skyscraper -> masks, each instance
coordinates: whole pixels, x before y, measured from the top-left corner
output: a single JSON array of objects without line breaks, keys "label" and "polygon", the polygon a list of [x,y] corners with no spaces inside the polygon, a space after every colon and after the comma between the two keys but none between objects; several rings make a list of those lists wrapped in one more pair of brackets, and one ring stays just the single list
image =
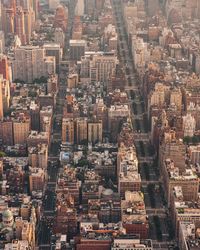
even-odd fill
[{"label": "skyscraper", "polygon": [[2,88],[2,78],[0,78],[0,119],[3,119],[3,101]]},{"label": "skyscraper", "polygon": [[2,30],[2,3],[0,1],[0,30]]},{"label": "skyscraper", "polygon": [[[40,46],[20,46],[22,47],[16,49],[15,53],[15,57],[12,64],[13,70],[13,79],[19,79],[29,83],[32,83],[34,79],[39,78],[43,76],[48,76],[48,74],[55,74],[55,61],[54,57],[45,57],[45,53],[44,49],[39,47]],[[50,65],[50,64],[54,65],[51,67],[47,67],[52,65]],[[48,59],[53,59],[51,60],[46,60]]]},{"label": "skyscraper", "polygon": [[3,55],[0,55],[0,74],[4,76],[2,77],[7,80],[9,80],[9,70],[7,57]]},{"label": "skyscraper", "polygon": [[24,28],[24,12],[22,7],[18,6],[16,12],[15,20],[16,33],[20,39],[23,46],[24,45],[26,44],[25,26]]},{"label": "skyscraper", "polygon": [[65,142],[72,144],[74,143],[74,123],[73,119],[67,118],[63,118],[62,125],[62,142],[66,143]]},{"label": "skyscraper", "polygon": [[24,26],[26,38],[26,43],[29,44],[30,42],[31,36],[33,25],[32,15],[33,11],[32,9],[24,9]]},{"label": "skyscraper", "polygon": [[76,6],[75,11],[75,15],[78,16],[83,16],[84,14],[84,0],[78,0]]}]

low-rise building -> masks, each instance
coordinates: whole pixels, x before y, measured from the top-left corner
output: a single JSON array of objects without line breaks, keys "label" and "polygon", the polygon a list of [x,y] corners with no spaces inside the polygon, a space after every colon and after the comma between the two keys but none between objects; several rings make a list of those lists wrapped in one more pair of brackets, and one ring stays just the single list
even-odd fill
[{"label": "low-rise building", "polygon": [[134,192],[126,191],[125,194],[125,199],[121,201],[122,216],[122,220],[123,226],[128,234],[139,234],[140,238],[144,239],[148,238],[149,227],[145,206],[143,193],[139,192]]}]

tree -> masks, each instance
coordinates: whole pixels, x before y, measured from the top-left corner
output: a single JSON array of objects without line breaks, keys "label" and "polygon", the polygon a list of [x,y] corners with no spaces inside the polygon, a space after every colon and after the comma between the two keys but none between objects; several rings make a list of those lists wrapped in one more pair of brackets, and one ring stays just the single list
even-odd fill
[{"label": "tree", "polygon": [[47,83],[48,78],[44,76],[43,76],[39,78],[35,78],[33,81],[34,84],[38,84]]},{"label": "tree", "polygon": [[187,136],[183,138],[183,141],[185,144],[189,144],[191,140],[191,137]]},{"label": "tree", "polygon": [[7,156],[6,155],[6,153],[2,151],[0,151],[0,158]]},{"label": "tree", "polygon": [[19,79],[15,79],[14,82],[17,83],[25,84],[25,82],[24,81]]}]

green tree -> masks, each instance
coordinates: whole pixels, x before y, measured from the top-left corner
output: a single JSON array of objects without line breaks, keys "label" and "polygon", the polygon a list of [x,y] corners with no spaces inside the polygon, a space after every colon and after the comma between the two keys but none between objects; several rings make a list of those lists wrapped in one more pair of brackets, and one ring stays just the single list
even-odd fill
[{"label": "green tree", "polygon": [[6,155],[6,153],[2,151],[0,151],[0,158],[7,156]]}]

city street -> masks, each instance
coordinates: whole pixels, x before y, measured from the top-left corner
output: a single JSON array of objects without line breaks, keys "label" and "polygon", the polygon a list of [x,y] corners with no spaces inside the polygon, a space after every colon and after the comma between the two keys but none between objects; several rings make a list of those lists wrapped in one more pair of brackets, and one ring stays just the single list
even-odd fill
[{"label": "city street", "polygon": [[[66,94],[66,82],[67,72],[64,67],[59,74],[59,91],[56,98],[56,106],[53,121],[52,143],[51,143],[49,159],[48,170],[48,180],[46,189],[43,201],[43,216],[41,221],[39,225],[38,236],[39,234],[38,241],[41,250],[46,249],[50,249],[50,243],[52,232],[52,221],[55,215],[56,196],[55,191],[57,179],[59,168],[59,152],[61,141],[61,126],[63,107],[64,101]],[[69,40],[71,36],[71,32],[73,24],[74,16],[74,9],[77,1],[70,1],[69,6],[69,17],[68,28],[66,32],[65,39],[65,43],[64,60],[68,59],[67,58],[69,46]]]},{"label": "city street", "polygon": [[[118,0],[112,0],[113,9],[116,20],[117,29],[119,37],[118,47],[119,57],[125,68],[126,76],[127,81],[125,89],[126,89],[130,98],[131,115],[132,125],[135,132],[137,138],[136,145],[137,152],[140,165],[140,170],[142,181],[142,188],[144,193],[146,208],[147,206],[147,214],[149,215],[150,225],[150,237],[155,239],[154,245],[156,249],[172,249],[168,247],[170,243],[169,239],[168,230],[165,223],[163,221],[168,220],[168,211],[166,207],[165,208],[166,203],[164,199],[163,189],[159,187],[163,185],[162,184],[159,179],[159,173],[158,169],[154,165],[154,155],[155,153],[148,139],[149,125],[145,108],[145,104],[142,96],[140,90],[141,87],[135,70],[133,57],[132,56],[132,49],[128,41],[128,36],[125,25],[122,9],[123,9],[123,5],[122,1]],[[160,224],[159,232],[156,223]],[[156,241],[167,241],[161,244]],[[145,133],[145,135],[141,136],[142,133]],[[145,139],[140,140],[142,137]],[[160,220],[156,218],[161,218]]]}]

